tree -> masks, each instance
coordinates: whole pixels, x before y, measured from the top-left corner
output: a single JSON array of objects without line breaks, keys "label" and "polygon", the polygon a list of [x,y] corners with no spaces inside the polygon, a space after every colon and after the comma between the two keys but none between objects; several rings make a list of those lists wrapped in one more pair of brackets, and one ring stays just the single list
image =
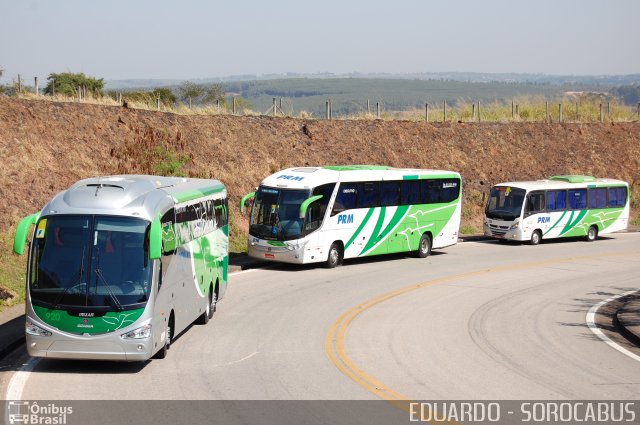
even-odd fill
[{"label": "tree", "polygon": [[189,102],[190,107],[192,101],[196,101],[204,94],[205,90],[203,86],[194,83],[190,81],[186,81],[178,88],[180,95],[180,99],[186,102]]},{"label": "tree", "polygon": [[632,85],[620,86],[612,90],[614,94],[621,98],[625,104],[630,105],[636,105],[640,100],[640,85]]},{"label": "tree", "polygon": [[219,102],[222,107],[226,104],[225,95],[225,91],[223,87],[217,83],[206,88],[205,93],[203,100],[203,103],[207,104],[211,104]]},{"label": "tree", "polygon": [[61,94],[69,96],[75,96],[79,87],[84,87],[86,91],[93,94],[93,96],[102,96],[102,90],[104,86],[104,82],[102,78],[98,79],[86,76],[84,73],[51,73],[48,78],[48,83],[45,89],[45,93],[50,95],[54,94]]}]

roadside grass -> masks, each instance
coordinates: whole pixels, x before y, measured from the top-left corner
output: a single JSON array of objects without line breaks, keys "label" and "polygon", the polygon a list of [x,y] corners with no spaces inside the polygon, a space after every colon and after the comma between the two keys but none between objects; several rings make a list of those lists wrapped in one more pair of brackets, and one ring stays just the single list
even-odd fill
[{"label": "roadside grass", "polygon": [[13,253],[13,232],[4,232],[0,234],[0,292],[4,293],[3,289],[7,290],[13,297],[6,299],[0,299],[0,311],[9,306],[24,302],[25,298],[25,278],[27,255],[18,256]]}]

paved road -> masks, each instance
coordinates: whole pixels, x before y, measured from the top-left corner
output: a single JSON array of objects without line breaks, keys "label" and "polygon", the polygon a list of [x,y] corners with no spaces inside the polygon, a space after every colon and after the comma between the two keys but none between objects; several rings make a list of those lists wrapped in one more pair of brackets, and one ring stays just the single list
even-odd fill
[{"label": "paved road", "polygon": [[[41,360],[29,363],[32,373],[21,375],[22,384],[14,382],[11,390],[26,399],[355,399],[401,398],[422,399],[564,399],[637,399],[640,395],[640,368],[638,362],[607,346],[588,329],[584,319],[589,308],[603,299],[638,287],[640,272],[640,234],[619,234],[594,242],[546,242],[538,246],[500,244],[496,242],[465,243],[437,252],[425,260],[397,256],[380,260],[350,262],[338,269],[284,266],[232,275],[228,296],[220,304],[214,320],[205,326],[193,326],[176,340],[167,359],[138,364]],[[12,372],[0,372],[5,389]]]}]

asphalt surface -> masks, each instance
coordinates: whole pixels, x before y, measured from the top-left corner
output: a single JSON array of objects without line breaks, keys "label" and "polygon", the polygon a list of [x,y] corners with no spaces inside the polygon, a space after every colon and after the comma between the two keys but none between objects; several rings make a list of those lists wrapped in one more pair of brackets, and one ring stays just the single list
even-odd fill
[{"label": "asphalt surface", "polygon": [[[345,266],[332,270],[311,266],[279,266],[231,274],[229,291],[208,326],[192,326],[174,342],[167,358],[138,364],[47,360],[29,360],[18,352],[0,371],[1,394],[35,400],[173,399],[270,400],[361,400],[385,398],[434,399],[637,399],[640,395],[640,366],[637,361],[609,347],[591,332],[584,320],[588,310],[600,301],[638,287],[640,271],[640,234],[616,234],[593,243],[578,241],[543,242],[540,246],[514,245],[491,242],[464,243],[435,252],[427,260],[396,256],[347,262]],[[32,372],[14,372],[24,366]]]}]

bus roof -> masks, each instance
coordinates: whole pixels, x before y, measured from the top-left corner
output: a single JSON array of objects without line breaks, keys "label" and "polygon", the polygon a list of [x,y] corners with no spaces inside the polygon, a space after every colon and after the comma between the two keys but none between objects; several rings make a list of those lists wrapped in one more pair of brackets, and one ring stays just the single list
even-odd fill
[{"label": "bus roof", "polygon": [[279,187],[296,189],[311,188],[327,183],[351,181],[382,180],[396,180],[426,178],[427,176],[435,178],[440,177],[460,178],[459,173],[451,171],[424,169],[404,169],[385,166],[367,165],[338,165],[336,166],[314,167],[297,167],[285,169],[266,177],[260,184],[271,187]]},{"label": "bus roof", "polygon": [[43,208],[42,215],[61,214],[82,214],[131,215],[152,220],[157,213],[164,211],[173,204],[187,202],[220,193],[221,198],[227,194],[224,185],[217,180],[141,175],[116,175],[91,178],[78,181],[66,190],[59,193]]},{"label": "bus roof", "polygon": [[591,176],[577,175],[564,175],[560,176],[552,176],[545,180],[529,181],[517,181],[505,182],[494,185],[497,186],[506,186],[524,189],[528,191],[533,190],[548,190],[568,188],[585,188],[603,186],[621,185],[628,186],[627,182],[615,179],[601,178],[596,178]]}]

